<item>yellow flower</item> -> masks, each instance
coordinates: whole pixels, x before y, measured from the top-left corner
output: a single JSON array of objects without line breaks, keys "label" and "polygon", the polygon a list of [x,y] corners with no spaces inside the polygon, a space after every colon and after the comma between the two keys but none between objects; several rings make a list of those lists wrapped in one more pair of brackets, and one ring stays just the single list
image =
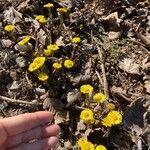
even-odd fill
[{"label": "yellow flower", "polygon": [[94,145],[90,142],[82,138],[80,138],[77,142],[78,145],[81,150],[94,150]]},{"label": "yellow flower", "polygon": [[47,46],[47,49],[53,51],[54,52],[58,50],[59,50],[59,49],[58,45],[54,44],[51,44]]},{"label": "yellow flower", "polygon": [[89,109],[86,109],[82,111],[80,115],[80,119],[84,121],[86,123],[91,123],[91,124],[95,122],[94,115],[93,111]]},{"label": "yellow flower", "polygon": [[46,56],[51,56],[53,54],[52,50],[48,49],[44,50],[45,57]]},{"label": "yellow flower", "polygon": [[91,85],[87,84],[83,85],[80,87],[80,92],[84,94],[88,94],[93,92],[93,87]]},{"label": "yellow flower", "polygon": [[17,44],[22,45],[24,45],[28,43],[31,38],[30,36],[26,36]]},{"label": "yellow flower", "polygon": [[115,109],[115,105],[113,103],[109,103],[106,105],[107,109],[112,110],[114,110]]},{"label": "yellow flower", "polygon": [[37,15],[35,19],[40,22],[40,23],[45,24],[47,21],[45,17],[46,16],[40,15],[38,15],[38,17]]},{"label": "yellow flower", "polygon": [[39,69],[39,68],[38,64],[34,63],[31,63],[29,66],[28,70],[31,72],[33,72]]},{"label": "yellow flower", "polygon": [[98,145],[95,150],[107,150],[107,148],[106,147],[102,145]]},{"label": "yellow flower", "polygon": [[15,26],[13,25],[6,25],[4,28],[4,30],[8,32],[12,32],[15,28]]},{"label": "yellow flower", "polygon": [[50,8],[55,6],[51,3],[47,3],[49,4],[46,4],[42,7],[46,8]]},{"label": "yellow flower", "polygon": [[33,72],[37,70],[43,66],[45,62],[46,58],[45,60],[45,57],[36,57],[33,61],[29,66],[28,70],[31,72]]},{"label": "yellow flower", "polygon": [[49,78],[47,73],[42,72],[42,74],[41,72],[38,76],[38,79],[41,81],[45,81],[49,79],[47,78]]},{"label": "yellow flower", "polygon": [[54,69],[61,69],[62,67],[63,66],[59,63],[53,63],[53,65],[52,65]]},{"label": "yellow flower", "polygon": [[80,43],[81,41],[80,37],[74,37],[72,40],[73,43]]},{"label": "yellow flower", "polygon": [[106,96],[102,93],[96,93],[93,97],[93,99],[95,102],[102,103],[106,100]]},{"label": "yellow flower", "polygon": [[68,11],[68,9],[64,8],[57,8],[57,11],[61,13],[67,13]]},{"label": "yellow flower", "polygon": [[110,112],[109,112],[107,116],[104,118],[103,117],[102,123],[104,126],[109,127],[114,126],[112,125],[117,125],[122,123],[122,116],[120,112],[118,111],[112,111]]},{"label": "yellow flower", "polygon": [[37,64],[39,67],[39,68],[43,66],[46,60],[46,58],[44,57],[36,57],[33,61],[33,63]]},{"label": "yellow flower", "polygon": [[74,66],[74,62],[72,60],[68,59],[67,58],[64,62],[64,66],[69,69],[73,67]]}]

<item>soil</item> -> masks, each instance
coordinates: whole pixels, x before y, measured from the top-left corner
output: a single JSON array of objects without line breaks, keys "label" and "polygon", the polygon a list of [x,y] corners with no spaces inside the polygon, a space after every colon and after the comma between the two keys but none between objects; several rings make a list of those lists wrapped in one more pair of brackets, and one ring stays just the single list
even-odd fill
[{"label": "soil", "polygon": [[[54,113],[54,123],[59,124],[61,128],[60,141],[55,150],[78,150],[77,141],[80,137],[84,137],[94,144],[97,145],[101,144],[106,146],[108,150],[146,150],[150,148],[150,11],[150,1],[146,0],[115,0],[109,1],[105,0],[102,2],[99,0],[50,0],[6,0],[4,1],[0,0],[0,117],[2,118],[17,115],[28,112],[42,111],[46,110]],[[123,115],[123,123],[108,129],[101,125],[102,116],[104,116],[109,112],[106,110],[102,110],[103,106],[92,102],[87,106],[94,111],[97,122],[93,125],[87,125],[80,121],[80,112],[87,107],[84,102],[87,97],[80,92],[80,87],[84,84],[91,84],[94,88],[94,92],[103,92],[107,97],[107,102],[115,104],[116,110],[120,111]],[[56,43],[59,47],[59,51],[47,59],[43,69],[48,73],[49,79],[45,82],[39,81],[37,77],[37,73],[32,73],[27,70],[35,57],[43,55],[42,53],[49,43]],[[52,63],[58,61],[62,63],[66,59],[72,59],[75,63],[74,67],[70,69],[64,67],[60,70],[53,70]],[[44,15],[47,19],[51,17],[50,21],[46,24],[40,24],[35,18],[36,15]],[[18,43],[26,34],[32,36],[27,45],[19,47]],[[4,30],[4,26],[8,24],[15,24],[15,31],[9,33]],[[56,10],[62,6],[68,9],[68,13],[59,14]],[[42,6],[50,1],[54,6],[50,11]],[[75,44],[71,42],[72,37],[80,37],[82,42]]]}]

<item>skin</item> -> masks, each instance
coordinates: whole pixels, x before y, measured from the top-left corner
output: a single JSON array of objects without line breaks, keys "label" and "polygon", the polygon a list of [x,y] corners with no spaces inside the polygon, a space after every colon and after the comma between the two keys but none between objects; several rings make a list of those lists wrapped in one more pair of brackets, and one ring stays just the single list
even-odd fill
[{"label": "skin", "polygon": [[47,150],[56,146],[58,142],[58,135],[60,131],[60,130],[59,126],[55,125],[49,125],[53,117],[52,113],[44,111],[43,112],[39,112],[23,114],[18,116],[2,119],[0,121],[0,150]]}]

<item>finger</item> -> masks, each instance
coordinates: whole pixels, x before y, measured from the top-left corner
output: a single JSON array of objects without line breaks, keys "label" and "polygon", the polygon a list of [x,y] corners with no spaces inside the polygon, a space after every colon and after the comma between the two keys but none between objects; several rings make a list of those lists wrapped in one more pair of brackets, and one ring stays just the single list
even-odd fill
[{"label": "finger", "polygon": [[0,145],[1,145],[6,141],[7,137],[7,133],[5,129],[1,123],[0,124]]},{"label": "finger", "polygon": [[58,135],[60,131],[60,127],[57,125],[52,125],[50,126],[40,126],[28,131],[22,133],[14,136],[10,137],[9,138],[6,142],[6,146],[7,148],[12,147],[13,147],[22,143],[26,143],[34,139],[37,139],[44,138],[52,136],[56,136]]},{"label": "finger", "polygon": [[0,122],[4,127],[6,131],[8,134],[8,136],[12,136],[23,132],[31,129],[40,125],[43,125],[49,122],[52,118],[52,113],[48,112],[41,112],[43,111],[39,112],[31,113],[24,114],[17,116],[4,119],[0,120]]},{"label": "finger", "polygon": [[14,148],[8,150],[47,150],[51,148],[53,148],[57,145],[58,141],[58,138],[54,136],[53,137],[47,138],[37,141],[33,143],[21,144],[18,146]]}]

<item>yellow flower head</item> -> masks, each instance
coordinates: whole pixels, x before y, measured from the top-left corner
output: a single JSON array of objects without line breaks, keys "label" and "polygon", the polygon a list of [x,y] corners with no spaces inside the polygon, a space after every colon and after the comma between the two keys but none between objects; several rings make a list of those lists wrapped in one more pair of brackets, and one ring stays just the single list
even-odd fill
[{"label": "yellow flower head", "polygon": [[73,43],[80,43],[81,41],[80,37],[74,37],[72,40]]},{"label": "yellow flower head", "polygon": [[49,4],[46,4],[42,7],[46,8],[50,8],[55,6],[51,3],[47,3]]},{"label": "yellow flower head", "polygon": [[73,67],[74,66],[74,62],[72,60],[68,59],[67,58],[64,62],[64,66],[69,69]]},{"label": "yellow flower head", "polygon": [[14,31],[15,27],[14,25],[6,25],[4,28],[5,31],[10,32]]},{"label": "yellow flower head", "polygon": [[53,63],[53,65],[52,65],[54,69],[61,69],[62,67],[62,65],[61,64],[56,62],[57,63]]},{"label": "yellow flower head", "polygon": [[112,125],[117,125],[122,123],[122,116],[120,112],[118,111],[112,111],[110,112],[109,112],[107,116],[104,118],[103,117],[102,123],[104,126],[109,127],[114,126]]},{"label": "yellow flower head", "polygon": [[48,80],[49,77],[47,73],[42,72],[38,75],[38,79],[41,81],[45,81]]},{"label": "yellow flower head", "polygon": [[114,110],[115,109],[115,105],[112,103],[108,103],[106,106],[108,110]]},{"label": "yellow flower head", "polygon": [[82,111],[80,115],[80,119],[84,121],[86,123],[91,123],[91,124],[95,122],[94,115],[93,111],[89,109],[86,109]]},{"label": "yellow flower head", "polygon": [[61,13],[67,13],[68,11],[68,9],[64,8],[57,8],[57,11]]},{"label": "yellow flower head", "polygon": [[53,53],[53,51],[49,49],[45,49],[44,52],[45,56],[51,56]]},{"label": "yellow flower head", "polygon": [[102,145],[98,145],[95,150],[107,150],[107,148],[106,147]]},{"label": "yellow flower head", "polygon": [[93,87],[89,84],[84,84],[86,85],[82,85],[80,88],[80,92],[84,94],[89,94],[93,92]]},{"label": "yellow flower head", "polygon": [[59,50],[59,49],[58,45],[54,44],[51,44],[47,46],[47,49],[53,51],[54,52],[58,50]]},{"label": "yellow flower head", "polygon": [[22,45],[24,45],[28,43],[31,38],[30,36],[26,36],[17,44]]},{"label": "yellow flower head", "polygon": [[93,99],[95,102],[102,103],[106,100],[106,96],[102,93],[96,93],[93,97]]},{"label": "yellow flower head", "polygon": [[81,150],[94,150],[94,145],[90,142],[82,138],[80,138],[77,142],[78,145]]},{"label": "yellow flower head", "polygon": [[45,57],[36,57],[33,61],[29,66],[28,70],[31,72],[33,72],[37,70],[43,66],[45,62],[46,58],[45,60]]},{"label": "yellow flower head", "polygon": [[33,61],[33,63],[37,64],[39,67],[39,68],[43,66],[46,60],[46,58],[44,57],[36,57]]},{"label": "yellow flower head", "polygon": [[31,63],[29,66],[28,70],[31,72],[33,72],[39,69],[39,68],[38,64],[34,63]]},{"label": "yellow flower head", "polygon": [[40,22],[38,23],[44,24],[48,21],[46,20],[45,16],[41,15],[37,15],[35,19],[38,21]]}]

